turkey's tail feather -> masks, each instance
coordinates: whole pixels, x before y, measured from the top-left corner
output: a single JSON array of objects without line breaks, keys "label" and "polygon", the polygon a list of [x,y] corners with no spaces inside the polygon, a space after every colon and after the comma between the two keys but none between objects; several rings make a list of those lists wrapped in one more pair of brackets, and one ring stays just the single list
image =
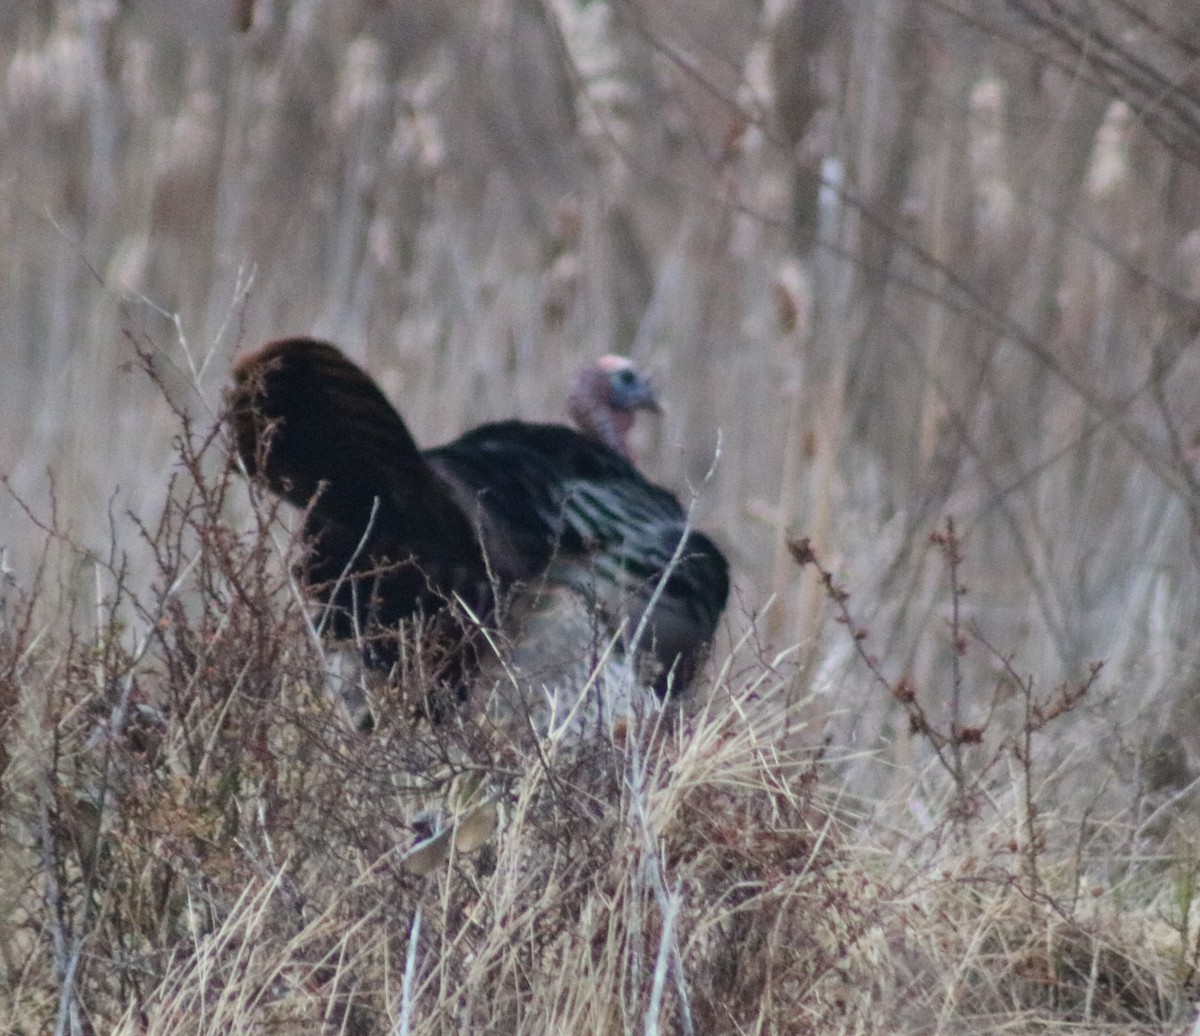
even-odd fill
[{"label": "turkey's tail feather", "polygon": [[333,609],[333,631],[340,637],[390,627],[410,617],[441,615],[447,603],[460,598],[477,614],[486,614],[492,602],[489,575],[474,527],[444,482],[425,461],[401,418],[372,379],[330,344],[303,338],[274,341],[237,364],[229,402],[229,418],[237,451],[250,474],[263,477],[271,490],[306,510],[305,533],[311,544],[303,572],[311,594]]}]

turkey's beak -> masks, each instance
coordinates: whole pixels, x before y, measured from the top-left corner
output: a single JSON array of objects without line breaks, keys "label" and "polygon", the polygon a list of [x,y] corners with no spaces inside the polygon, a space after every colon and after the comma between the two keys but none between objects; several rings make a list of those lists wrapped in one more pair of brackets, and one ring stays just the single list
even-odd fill
[{"label": "turkey's beak", "polygon": [[665,412],[663,407],[656,394],[653,384],[647,380],[642,380],[635,395],[629,401],[630,409],[637,409],[646,410],[661,415]]}]

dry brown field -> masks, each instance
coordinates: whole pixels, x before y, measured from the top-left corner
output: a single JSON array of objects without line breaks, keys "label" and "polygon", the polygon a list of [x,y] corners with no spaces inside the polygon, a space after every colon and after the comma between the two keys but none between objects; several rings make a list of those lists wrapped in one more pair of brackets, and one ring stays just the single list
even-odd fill
[{"label": "dry brown field", "polygon": [[[122,0],[23,0],[0,8],[0,1031],[18,1033],[1195,1033],[1200,951],[1200,100],[1200,22],[1184,0]],[[667,412],[637,427],[638,463],[681,497],[730,558],[735,590],[705,674],[687,701],[583,745],[491,737],[470,723],[432,728],[385,694],[376,731],[355,731],[323,691],[331,666],[291,576],[297,521],[231,472],[219,416],[232,362],[267,339],[293,333],[334,340],[378,378],[422,444],[435,445],[486,419],[564,420],[566,384],[584,359],[619,351],[655,374]],[[409,849],[441,829],[427,866]]]}]

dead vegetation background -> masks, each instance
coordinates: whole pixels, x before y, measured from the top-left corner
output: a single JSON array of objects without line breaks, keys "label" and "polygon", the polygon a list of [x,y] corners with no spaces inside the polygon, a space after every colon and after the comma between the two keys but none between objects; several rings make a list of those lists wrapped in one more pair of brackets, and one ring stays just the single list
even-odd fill
[{"label": "dead vegetation background", "polygon": [[[43,0],[0,8],[0,475],[0,1027],[19,1032],[902,1032],[1189,1031],[1195,982],[1197,701],[1200,210],[1200,36],[1187,3],[909,0],[344,2]],[[399,713],[368,738],[341,722],[321,691],[327,670],[288,575],[290,517],[249,501],[213,428],[232,355],[288,332],[329,336],[377,374],[422,442],[437,443],[488,417],[562,418],[564,385],[582,358],[619,349],[658,372],[670,412],[637,445],[645,469],[686,496],[733,560],[737,592],[707,687],[675,722],[579,752],[410,726]],[[403,855],[451,817],[482,808],[497,832],[419,874]]]}]

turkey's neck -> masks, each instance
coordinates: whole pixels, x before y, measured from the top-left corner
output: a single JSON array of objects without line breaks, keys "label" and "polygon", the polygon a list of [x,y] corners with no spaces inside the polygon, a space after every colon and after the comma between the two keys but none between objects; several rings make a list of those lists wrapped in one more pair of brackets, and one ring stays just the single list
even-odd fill
[{"label": "turkey's neck", "polygon": [[591,378],[582,378],[580,383],[573,388],[568,399],[568,407],[571,418],[582,433],[602,443],[628,460],[633,461],[627,438],[634,421],[633,413],[619,411],[598,398],[598,391]]}]

